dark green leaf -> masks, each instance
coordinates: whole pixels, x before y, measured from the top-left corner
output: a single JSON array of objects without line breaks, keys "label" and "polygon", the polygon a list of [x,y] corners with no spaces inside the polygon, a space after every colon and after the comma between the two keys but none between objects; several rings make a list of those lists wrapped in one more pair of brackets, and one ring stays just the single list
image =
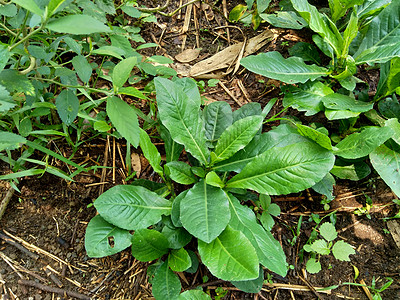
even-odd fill
[{"label": "dark green leaf", "polygon": [[129,58],[121,60],[113,69],[112,78],[113,85],[115,90],[117,90],[123,86],[128,79],[131,73],[133,68],[137,63],[137,58],[135,57],[129,57]]},{"label": "dark green leaf", "polygon": [[352,165],[337,166],[335,165],[330,172],[335,176],[341,179],[346,179],[354,181],[358,181],[362,179],[367,177],[371,172],[370,168],[366,163],[362,162],[363,163],[350,164]]},{"label": "dark green leaf", "polygon": [[179,161],[171,161],[166,164],[164,168],[165,168],[166,172],[171,179],[181,184],[191,184],[196,182],[196,178],[192,172],[191,167],[187,164],[183,162]]},{"label": "dark green leaf", "polygon": [[145,229],[146,228],[136,230],[132,238],[132,254],[137,260],[145,262],[154,260],[159,258],[163,255],[168,252],[169,244],[167,238],[161,233],[155,230]]},{"label": "dark green leaf", "polygon": [[328,200],[332,200],[334,199],[333,192],[333,187],[336,183],[334,178],[329,172],[323,179],[315,184],[315,185],[311,188],[318,193],[326,196]]},{"label": "dark green leaf", "polygon": [[348,96],[336,93],[332,93],[334,94],[329,94],[325,96],[322,100],[325,107],[332,110],[346,110],[357,113],[364,112],[368,111],[373,108],[373,103],[371,103],[355,100],[355,99]]},{"label": "dark green leaf", "polygon": [[396,118],[400,120],[400,104],[396,97],[392,97],[394,98],[387,98],[378,102],[378,107],[380,112],[384,117],[389,118]]},{"label": "dark green leaf", "polygon": [[207,140],[213,142],[217,140],[225,130],[228,127],[233,124],[232,111],[230,105],[224,101],[216,101],[218,102],[213,102],[206,106],[204,110],[205,128],[205,132]]},{"label": "dark green leaf", "polygon": [[292,56],[296,56],[301,58],[305,61],[309,61],[318,64],[322,63],[321,62],[320,57],[317,48],[313,45],[308,43],[302,42],[297,42],[293,47],[289,48],[289,54]]},{"label": "dark green leaf", "polygon": [[81,55],[79,55],[74,57],[71,61],[79,77],[84,83],[88,83],[92,74],[92,68],[91,66],[85,57]]},{"label": "dark green leaf", "polygon": [[151,141],[150,138],[144,130],[140,128],[140,140],[139,145],[143,152],[143,154],[153,168],[153,170],[161,176],[163,176],[163,169],[160,164],[161,164],[161,156],[156,147]]},{"label": "dark green leaf", "polygon": [[76,117],[78,113],[79,109],[79,100],[75,94],[72,90],[63,90],[56,98],[56,102],[55,102],[57,109],[58,114],[63,122],[68,126],[72,124]]},{"label": "dark green leaf", "polygon": [[290,11],[279,11],[274,14],[260,14],[260,17],[264,20],[271,24],[272,26],[282,28],[297,29],[301,29],[308,25],[307,24],[303,18],[299,16],[294,12]]},{"label": "dark green leaf", "polygon": [[163,262],[161,266],[157,270],[152,281],[152,292],[154,296],[157,300],[166,300],[177,299],[181,290],[181,285],[180,281],[178,277],[169,267],[167,262]]},{"label": "dark green leaf", "polygon": [[177,250],[172,250],[168,256],[168,262],[169,266],[173,271],[178,272],[182,272],[191,267],[191,259],[188,253],[184,248],[181,248]]},{"label": "dark green leaf", "polygon": [[169,244],[169,248],[174,249],[179,249],[185,246],[191,241],[192,237],[184,228],[180,227],[176,228],[172,228],[168,226],[164,226],[162,233],[168,240]]}]

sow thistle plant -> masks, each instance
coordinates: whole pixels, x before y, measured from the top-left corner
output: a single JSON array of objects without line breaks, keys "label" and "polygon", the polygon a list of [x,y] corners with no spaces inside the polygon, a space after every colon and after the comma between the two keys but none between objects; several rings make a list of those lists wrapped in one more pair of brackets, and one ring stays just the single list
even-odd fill
[{"label": "sow thistle plant", "polygon": [[233,112],[227,102],[213,102],[201,109],[201,98],[195,81],[187,78],[170,80],[156,77],[155,82],[158,112],[159,132],[165,144],[166,163],[162,165],[161,156],[145,131],[140,129],[140,147],[154,170],[164,182],[161,183],[139,180],[130,185],[115,186],[101,195],[94,203],[99,214],[89,222],[86,233],[85,245],[89,257],[101,257],[114,254],[131,246],[133,256],[141,261],[157,261],[150,270],[153,294],[156,299],[180,299],[199,292],[205,300],[210,297],[200,291],[187,291],[180,296],[181,286],[178,276],[174,272],[196,272],[199,259],[214,276],[230,282],[245,292],[255,293],[261,289],[264,277],[263,267],[284,277],[288,268],[283,250],[270,232],[271,222],[263,220],[267,230],[259,223],[255,212],[245,204],[247,199],[254,199],[254,191],[260,194],[262,206],[268,213],[275,214],[267,195],[278,195],[298,192],[313,186],[324,178],[333,167],[334,159],[332,152],[298,133],[297,128],[286,124],[281,125],[268,132],[262,133],[263,122],[270,106],[262,110],[258,103],[248,104]]}]

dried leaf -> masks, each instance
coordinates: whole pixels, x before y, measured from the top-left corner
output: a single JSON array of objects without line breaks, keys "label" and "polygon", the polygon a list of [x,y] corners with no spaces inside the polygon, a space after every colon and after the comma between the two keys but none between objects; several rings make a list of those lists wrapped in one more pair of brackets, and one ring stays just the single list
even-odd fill
[{"label": "dried leaf", "polygon": [[175,56],[175,59],[180,62],[182,63],[186,63],[190,62],[194,60],[198,57],[200,53],[200,49],[186,49],[181,53]]},{"label": "dried leaf", "polygon": [[135,171],[138,179],[141,173],[141,162],[139,154],[135,153],[131,153],[131,164],[133,171]]}]

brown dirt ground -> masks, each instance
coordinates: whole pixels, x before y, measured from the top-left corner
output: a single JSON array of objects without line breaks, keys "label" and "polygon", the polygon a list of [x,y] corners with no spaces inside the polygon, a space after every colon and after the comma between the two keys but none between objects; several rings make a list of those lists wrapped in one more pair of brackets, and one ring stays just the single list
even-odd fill
[{"label": "brown dirt ground", "polygon": [[[76,292],[84,299],[84,295],[99,299],[151,299],[151,287],[147,282],[146,270],[147,264],[136,261],[128,249],[111,257],[92,259],[87,256],[84,247],[84,236],[87,223],[97,213],[90,204],[104,191],[116,184],[124,184],[124,168],[119,154],[111,151],[106,166],[112,166],[115,158],[116,173],[109,169],[105,173],[105,184],[101,184],[100,171],[77,175],[73,184],[47,174],[39,178],[22,178],[19,185],[21,193],[15,193],[0,223],[0,229],[25,242],[31,253],[39,253],[35,259],[0,238],[0,282],[2,299],[42,299],[69,298],[35,287],[27,287],[18,283],[19,280],[30,280],[34,283]],[[329,256],[322,259],[323,270],[316,275],[304,273],[305,263],[299,261],[299,251],[307,240],[315,223],[307,221],[311,213],[325,214],[320,203],[320,197],[312,192],[272,198],[283,210],[273,230],[274,236],[280,241],[287,256],[288,263],[294,266],[285,279],[270,273],[272,283],[308,287],[327,287],[347,282],[354,282],[354,266],[358,268],[360,274],[357,281],[364,280],[369,286],[374,276],[379,287],[387,276],[394,279],[392,286],[381,294],[383,299],[400,299],[400,251],[382,218],[394,215],[399,208],[394,205],[387,206],[395,196],[378,178],[356,182],[338,180],[335,190],[336,199],[331,203],[332,208],[338,209],[336,226],[340,237],[355,247],[357,254],[351,256],[351,262],[340,262]],[[342,299],[368,299],[364,290],[358,287],[345,285],[326,293],[299,290],[295,288],[281,289],[266,285],[258,295],[248,294],[238,291],[228,283],[216,280],[203,265],[196,274],[181,277],[184,291],[200,285],[214,297],[216,287],[222,287],[229,292],[221,299]],[[275,88],[274,81],[260,82],[261,76],[239,71],[233,78],[227,77],[222,81],[239,100],[245,100],[245,95],[238,86],[238,80],[242,81],[252,101],[265,105],[272,97],[279,97],[279,89]],[[184,13],[171,18],[159,17],[159,23],[168,25],[165,33],[158,25],[149,24],[151,35],[144,38],[149,42],[156,41],[162,46],[154,54],[174,56],[180,52],[183,36],[175,34],[183,25]],[[106,140],[99,139],[81,147],[74,159],[78,163],[88,159],[104,163]],[[201,30],[200,34],[201,60],[228,46],[225,40],[216,36],[211,30]],[[290,46],[298,39],[310,39],[305,32],[283,31],[278,38],[260,51],[277,50],[286,55],[287,46],[281,42],[288,41]],[[214,100],[225,100],[237,109],[237,104],[220,86],[206,89],[202,95]],[[223,19],[218,11],[214,10],[214,19],[210,20],[199,14],[200,28],[209,29],[223,24]],[[365,216],[357,216],[352,212],[365,204],[365,194],[369,194],[374,204],[369,219]],[[294,245],[290,244],[300,216],[304,216],[300,235]],[[195,35],[191,31],[187,37],[186,48],[195,47]],[[146,163],[142,158],[143,170],[141,178],[152,178],[151,170],[144,167]],[[242,41],[242,35],[234,29],[230,33],[232,41]],[[0,200],[4,197],[8,187],[7,182],[0,182]],[[263,24],[257,33],[248,28],[244,29],[249,38],[266,29]],[[48,265],[55,271],[50,277],[43,269]],[[67,153],[72,150],[66,145],[56,144]],[[271,116],[280,110],[279,102],[271,111]],[[239,1],[228,1],[228,11]],[[2,173],[8,172],[7,166],[1,163],[0,168]],[[206,275],[210,278],[205,284],[201,278]],[[124,145],[116,141],[124,152]],[[217,8],[222,10],[222,5],[218,3]]]}]

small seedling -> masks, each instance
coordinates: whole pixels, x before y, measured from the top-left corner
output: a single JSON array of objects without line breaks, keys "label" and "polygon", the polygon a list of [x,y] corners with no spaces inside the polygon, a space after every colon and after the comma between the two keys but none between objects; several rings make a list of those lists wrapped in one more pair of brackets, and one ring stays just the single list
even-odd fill
[{"label": "small seedling", "polygon": [[365,195],[366,201],[366,203],[364,207],[358,208],[354,211],[354,214],[358,216],[360,216],[364,215],[369,219],[371,219],[370,211],[373,206],[372,199],[367,195]]},{"label": "small seedling", "polygon": [[350,261],[349,255],[355,254],[355,251],[351,245],[341,240],[333,242],[338,236],[334,225],[329,222],[324,222],[320,227],[319,233],[323,238],[315,240],[311,243],[307,244],[303,247],[304,250],[311,253],[311,257],[306,264],[306,268],[309,273],[317,273],[322,269],[319,259],[321,255],[328,255],[332,253],[335,258],[341,261]]}]

